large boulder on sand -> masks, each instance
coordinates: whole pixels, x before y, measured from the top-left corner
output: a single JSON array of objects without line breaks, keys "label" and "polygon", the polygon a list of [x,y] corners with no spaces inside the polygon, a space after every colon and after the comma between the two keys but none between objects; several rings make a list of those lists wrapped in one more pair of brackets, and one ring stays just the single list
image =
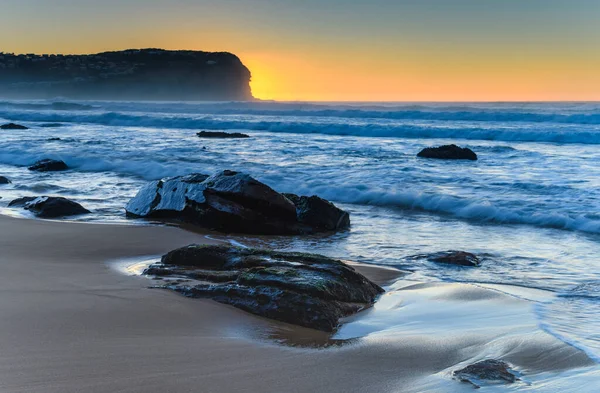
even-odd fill
[{"label": "large boulder on sand", "polygon": [[209,298],[264,317],[329,332],[337,328],[340,318],[353,314],[372,305],[383,289],[341,261],[318,255],[243,248],[229,246],[191,245],[170,252],[162,257],[161,262],[150,266],[143,274],[166,279],[163,287],[179,292],[188,297]]},{"label": "large boulder on sand", "polygon": [[68,168],[65,162],[59,160],[47,159],[42,160],[38,161],[28,168],[29,170],[34,171],[42,172],[59,171],[67,170]]},{"label": "large boulder on sand", "polygon": [[145,186],[126,206],[126,211],[129,216],[136,217],[179,220],[219,231],[258,234],[305,234],[338,230],[349,226],[349,215],[328,202],[312,196],[310,201],[294,196],[299,205],[284,195],[244,173],[225,170],[211,176],[199,174],[170,178],[152,182]]},{"label": "large boulder on sand", "polygon": [[51,197],[44,196],[40,197],[25,197],[14,200],[9,203],[9,207],[21,207],[31,212],[39,218],[54,218],[79,215],[90,213],[89,211],[79,204],[75,202],[62,197]]},{"label": "large boulder on sand", "polygon": [[438,147],[429,147],[424,149],[416,155],[422,158],[445,159],[453,159],[474,160],[478,159],[476,154],[471,149],[467,148],[462,148],[456,145],[452,144]]},{"label": "large boulder on sand", "polygon": [[26,130],[29,128],[18,124],[12,123],[8,123],[6,124],[0,125],[0,129],[5,130]]}]

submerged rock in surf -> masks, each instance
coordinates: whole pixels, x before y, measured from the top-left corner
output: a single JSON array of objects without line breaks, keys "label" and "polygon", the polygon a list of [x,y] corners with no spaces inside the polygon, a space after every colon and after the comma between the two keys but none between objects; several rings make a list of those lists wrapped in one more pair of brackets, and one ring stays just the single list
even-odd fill
[{"label": "submerged rock in surf", "polygon": [[490,384],[506,384],[513,383],[519,379],[516,376],[512,371],[509,365],[505,362],[492,359],[488,359],[468,366],[462,369],[453,372],[453,376],[460,381],[472,384],[474,387],[479,388],[485,383]]},{"label": "submerged rock in surf", "polygon": [[28,127],[21,125],[13,123],[8,123],[6,124],[0,125],[0,129],[5,130],[25,130],[29,129]]},{"label": "submerged rock in surf", "polygon": [[336,207],[334,204],[317,196],[300,196],[293,194],[282,194],[293,202],[296,208],[298,220],[299,222],[310,226],[318,231],[333,231],[339,228],[345,228],[350,226],[350,220],[349,213]]},{"label": "submerged rock in surf", "polygon": [[475,267],[480,266],[481,262],[479,258],[475,254],[463,251],[450,250],[431,254],[421,254],[409,257],[409,259],[414,260],[426,260],[437,263],[454,265],[461,266],[466,266]]},{"label": "submerged rock in surf", "polygon": [[67,170],[68,168],[65,162],[59,160],[47,159],[42,160],[38,161],[28,168],[29,170],[34,171],[42,172],[59,171]]},{"label": "submerged rock in surf", "polygon": [[249,138],[249,135],[241,133],[232,133],[213,131],[201,131],[196,134],[198,137],[203,138],[227,139]]},{"label": "submerged rock in surf", "polygon": [[12,182],[9,179],[3,176],[0,176],[0,185],[4,185],[9,184]]},{"label": "submerged rock in surf", "polygon": [[160,263],[152,265],[144,271],[145,275],[163,278],[189,279],[185,281],[176,280],[163,286],[189,297],[212,299],[264,317],[328,332],[334,331],[338,327],[340,318],[351,315],[372,305],[383,289],[341,261],[319,255],[211,245],[191,245],[170,252],[163,256]]},{"label": "submerged rock in surf", "polygon": [[477,160],[478,158],[476,154],[471,149],[467,148],[462,148],[456,145],[452,144],[438,147],[429,147],[424,149],[416,155],[422,158],[445,159],[472,160]]},{"label": "submerged rock in surf", "polygon": [[43,196],[39,197],[25,197],[14,200],[9,203],[9,207],[21,207],[26,210],[30,211],[36,216],[40,218],[54,218],[72,216],[86,214],[90,212],[78,203],[75,202],[62,197],[54,197]]},{"label": "submerged rock in surf", "polygon": [[329,202],[317,197],[301,197],[281,194],[245,173],[225,170],[211,176],[199,174],[170,178],[152,182],[145,186],[126,206],[128,216],[161,219],[174,219],[225,232],[280,235],[305,234],[340,230],[349,226],[350,222],[349,215]]}]

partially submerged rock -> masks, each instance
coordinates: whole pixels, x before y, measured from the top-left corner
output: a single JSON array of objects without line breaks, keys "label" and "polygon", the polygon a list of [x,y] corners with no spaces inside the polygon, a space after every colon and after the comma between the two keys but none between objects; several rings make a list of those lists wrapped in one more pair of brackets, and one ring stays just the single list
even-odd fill
[{"label": "partially submerged rock", "polygon": [[227,139],[248,138],[249,138],[249,135],[235,132],[236,133],[231,133],[215,131],[201,131],[196,134],[198,137],[203,138]]},{"label": "partially submerged rock", "polygon": [[456,265],[463,266],[480,266],[480,261],[478,257],[474,254],[468,252],[462,251],[445,251],[428,255],[427,259],[433,262],[439,263]]},{"label": "partially submerged rock", "polygon": [[53,138],[48,138],[47,141],[61,141],[61,138],[57,137],[51,137]]},{"label": "partially submerged rock", "polygon": [[9,207],[21,207],[31,212],[39,218],[54,218],[79,215],[90,213],[89,211],[79,204],[75,202],[62,197],[52,197],[43,196],[39,197],[25,197],[14,200],[9,203]]},{"label": "partially submerged rock", "polygon": [[298,221],[317,229],[319,231],[333,231],[339,228],[345,228],[350,226],[350,220],[349,213],[336,207],[334,204],[317,196],[300,196],[293,194],[285,194],[283,195],[293,202],[296,208]]},{"label": "partially submerged rock", "polygon": [[339,209],[332,204],[318,197],[301,197],[288,195],[292,200],[244,173],[225,170],[211,176],[199,174],[170,178],[152,182],[145,186],[126,206],[128,216],[178,220],[225,232],[284,235],[288,234],[305,234],[338,230],[348,227],[350,222],[348,213]]},{"label": "partially submerged rock", "polygon": [[9,179],[3,176],[0,176],[0,185],[10,184],[12,182]]},{"label": "partially submerged rock", "polygon": [[42,172],[57,171],[61,171],[69,169],[65,162],[59,160],[47,159],[42,160],[38,161],[28,168],[29,170],[34,171]]},{"label": "partially submerged rock", "polygon": [[21,125],[13,123],[8,123],[6,124],[0,125],[0,129],[5,130],[24,130],[28,129],[28,127]]},{"label": "partially submerged rock", "polygon": [[509,365],[505,362],[492,359],[488,359],[468,366],[462,369],[453,372],[453,377],[462,382],[470,383],[479,389],[483,383],[494,384],[506,384],[513,383],[519,379],[516,376],[512,371]]},{"label": "partially submerged rock", "polygon": [[473,160],[477,160],[477,155],[471,149],[467,148],[462,148],[456,145],[452,144],[438,147],[429,147],[424,149],[416,155],[422,158],[445,159],[456,159]]},{"label": "partially submerged rock", "polygon": [[161,263],[150,266],[143,274],[153,276],[193,279],[189,282],[174,281],[163,286],[189,297],[210,298],[222,303],[229,304],[257,315],[289,323],[329,332],[333,331],[338,327],[340,318],[353,314],[372,305],[383,289],[341,261],[318,255],[243,248],[229,246],[191,245],[170,252],[162,257]]}]

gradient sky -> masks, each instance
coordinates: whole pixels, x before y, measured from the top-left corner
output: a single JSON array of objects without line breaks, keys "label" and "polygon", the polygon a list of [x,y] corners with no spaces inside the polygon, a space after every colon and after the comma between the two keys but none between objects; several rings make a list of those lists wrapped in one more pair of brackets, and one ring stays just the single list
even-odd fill
[{"label": "gradient sky", "polygon": [[1,0],[0,25],[0,51],[23,53],[87,53],[118,49],[152,47],[234,52],[253,72],[252,90],[257,98],[285,100],[382,101],[463,101],[600,100],[600,0],[244,0]]}]

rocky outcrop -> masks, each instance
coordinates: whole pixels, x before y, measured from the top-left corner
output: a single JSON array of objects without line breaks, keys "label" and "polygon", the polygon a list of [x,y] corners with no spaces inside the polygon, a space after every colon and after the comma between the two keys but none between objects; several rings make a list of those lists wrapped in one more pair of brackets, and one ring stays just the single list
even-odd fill
[{"label": "rocky outcrop", "polygon": [[350,222],[348,213],[339,209],[332,204],[317,197],[293,197],[296,204],[290,199],[244,173],[225,170],[211,176],[199,174],[170,178],[152,182],[143,188],[126,206],[128,216],[161,219],[174,219],[225,232],[260,234],[305,234],[338,230],[348,227]]},{"label": "rocky outcrop", "polygon": [[0,185],[4,185],[9,184],[12,182],[9,179],[3,176],[0,176]]},{"label": "rocky outcrop", "polygon": [[67,170],[68,166],[63,161],[50,159],[45,159],[38,161],[28,168],[29,170],[34,171],[43,172],[56,171],[60,171]]},{"label": "rocky outcrop", "polygon": [[[43,55],[27,54],[17,55],[6,53],[0,55],[0,89],[2,96],[14,99],[48,99],[59,96],[74,99],[164,100],[177,101],[191,100],[230,101],[244,101],[253,99],[250,86],[251,73],[236,55],[225,52],[175,51],[150,48],[152,49],[135,49],[86,55]],[[90,106],[70,103],[58,103],[51,109],[62,110],[86,110]]]},{"label": "rocky outcrop", "polygon": [[249,137],[249,135],[241,133],[234,133],[220,132],[214,131],[216,132],[206,131],[202,131],[195,134],[199,137],[202,138],[225,139],[250,138]]},{"label": "rocky outcrop", "polygon": [[468,366],[462,369],[454,371],[453,374],[454,378],[460,381],[472,384],[474,387],[479,388],[484,384],[506,384],[513,383],[518,380],[508,364],[502,361],[492,359],[488,359]]},{"label": "rocky outcrop", "polygon": [[0,129],[5,130],[26,130],[29,128],[18,124],[13,123],[9,123],[7,124],[0,125]]},{"label": "rocky outcrop", "polygon": [[254,314],[280,321],[329,332],[333,331],[339,326],[339,319],[371,306],[383,289],[341,261],[318,255],[210,245],[190,245],[170,252],[162,257],[161,262],[150,266],[143,274],[166,279],[166,283],[160,287],[173,290],[189,297],[210,298],[222,303],[229,304]]},{"label": "rocky outcrop", "polygon": [[90,213],[86,208],[77,203],[62,197],[54,197],[43,196],[39,197],[25,197],[14,200],[9,203],[9,207],[21,207],[31,212],[36,216],[40,218],[54,218],[80,215]]},{"label": "rocky outcrop", "polygon": [[446,145],[438,147],[429,147],[424,149],[416,155],[422,158],[445,159],[473,160],[478,160],[477,155],[471,149],[467,148],[462,148],[453,144],[451,145]]}]

